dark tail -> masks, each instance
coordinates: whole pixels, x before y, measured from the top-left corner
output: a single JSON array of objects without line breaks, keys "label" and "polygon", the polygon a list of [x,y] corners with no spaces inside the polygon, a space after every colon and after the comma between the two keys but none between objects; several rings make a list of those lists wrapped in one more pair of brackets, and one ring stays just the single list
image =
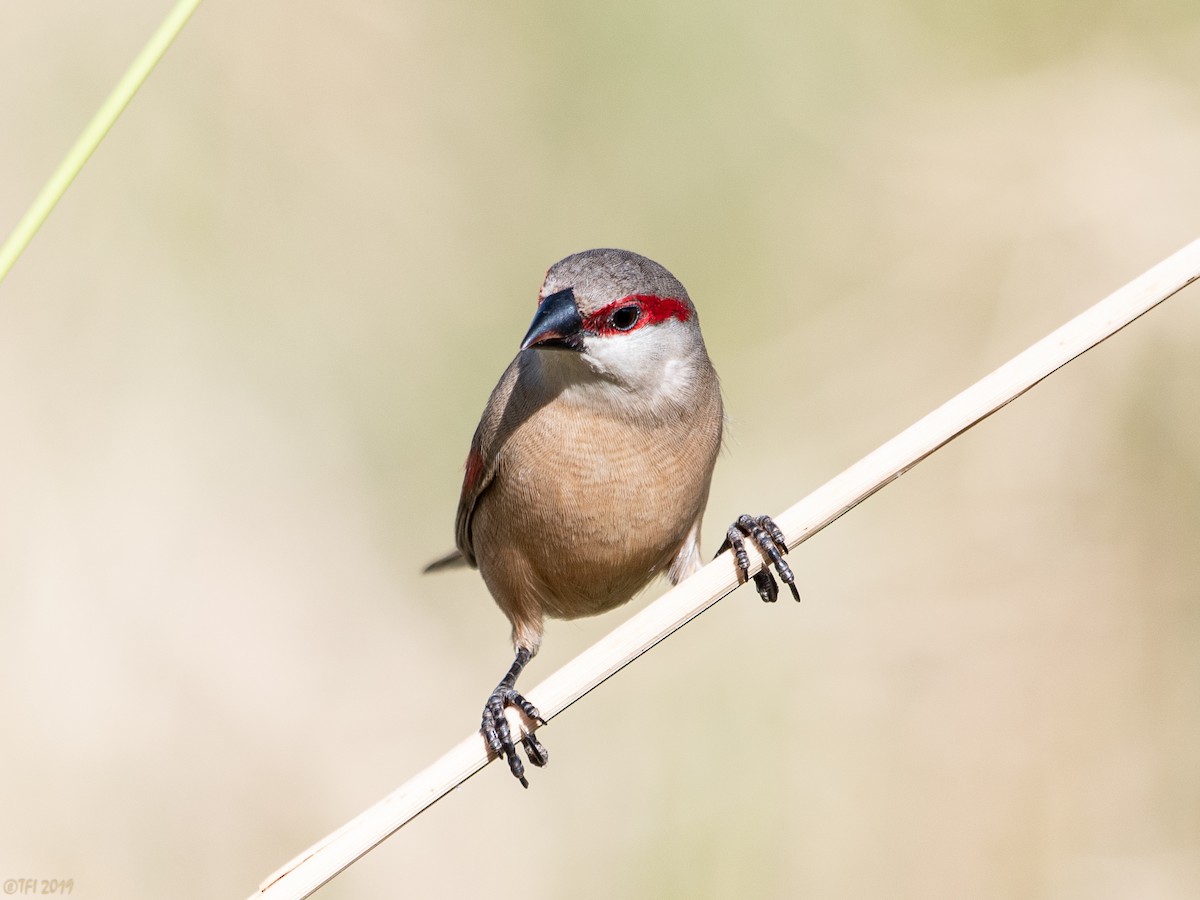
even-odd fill
[{"label": "dark tail", "polygon": [[423,573],[429,573],[468,565],[468,562],[459,550],[456,549],[445,556],[431,562],[422,569]]}]

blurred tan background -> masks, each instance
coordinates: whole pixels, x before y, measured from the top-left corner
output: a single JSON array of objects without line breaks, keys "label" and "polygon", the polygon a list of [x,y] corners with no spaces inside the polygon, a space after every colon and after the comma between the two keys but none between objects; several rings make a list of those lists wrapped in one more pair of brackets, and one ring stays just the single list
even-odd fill
[{"label": "blurred tan background", "polygon": [[[270,871],[387,793],[467,734],[510,657],[506,624],[474,572],[421,578],[419,566],[450,547],[462,461],[484,400],[528,325],[544,268],[569,252],[603,244],[639,250],[672,268],[697,300],[732,420],[708,511],[707,548],[739,511],[777,512],[1047,332],[1200,234],[1200,7],[1190,2],[614,3],[206,3],[0,290],[0,877],[74,878],[77,898],[244,898]],[[553,722],[544,735],[554,759],[524,793],[492,766],[327,887],[323,898],[461,897],[1190,898],[1200,895],[1200,290],[1192,287],[945,449],[793,554],[805,602],[766,608],[746,588]],[[0,14],[0,226],[6,234],[170,5],[9,0]],[[628,616],[625,609],[598,620],[554,624],[524,683],[529,688]]]}]

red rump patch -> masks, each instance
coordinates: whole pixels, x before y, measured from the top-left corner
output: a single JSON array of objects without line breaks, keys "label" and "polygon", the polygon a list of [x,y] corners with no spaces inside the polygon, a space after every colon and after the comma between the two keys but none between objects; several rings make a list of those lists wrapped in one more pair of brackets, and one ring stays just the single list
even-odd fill
[{"label": "red rump patch", "polygon": [[[690,319],[692,312],[688,303],[680,299],[647,294],[632,294],[612,302],[585,318],[583,324],[584,330],[597,335],[609,335],[634,331],[647,325],[657,324],[673,317],[684,323]],[[636,316],[629,310],[636,310]]]},{"label": "red rump patch", "polygon": [[470,452],[465,464],[464,493],[472,491],[477,484],[483,472],[483,460],[482,455],[478,449],[473,447]]}]

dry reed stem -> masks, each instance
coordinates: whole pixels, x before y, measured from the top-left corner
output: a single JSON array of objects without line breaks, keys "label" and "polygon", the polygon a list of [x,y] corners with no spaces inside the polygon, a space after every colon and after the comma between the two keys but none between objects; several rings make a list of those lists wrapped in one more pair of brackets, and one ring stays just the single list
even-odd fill
[{"label": "dry reed stem", "polygon": [[[961,433],[988,416],[1085,351],[1097,345],[1200,276],[1200,243],[1198,239],[1047,336],[877,449],[776,518],[791,548],[801,543]],[[481,734],[473,733],[404,785],[268,877],[250,900],[280,900],[306,897],[487,764],[490,756]],[[602,682],[738,587],[733,564],[727,552],[610,633],[526,694],[549,720]],[[760,568],[764,560],[751,553],[752,572]]]}]

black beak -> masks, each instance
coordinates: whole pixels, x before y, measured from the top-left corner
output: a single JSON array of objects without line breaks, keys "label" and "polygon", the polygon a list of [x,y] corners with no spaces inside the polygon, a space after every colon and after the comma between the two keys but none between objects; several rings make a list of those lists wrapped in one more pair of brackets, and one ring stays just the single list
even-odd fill
[{"label": "black beak", "polygon": [[545,297],[542,301],[527,333],[519,349],[524,350],[535,346],[579,351],[583,349],[582,336],[582,320],[572,290],[568,288]]}]

